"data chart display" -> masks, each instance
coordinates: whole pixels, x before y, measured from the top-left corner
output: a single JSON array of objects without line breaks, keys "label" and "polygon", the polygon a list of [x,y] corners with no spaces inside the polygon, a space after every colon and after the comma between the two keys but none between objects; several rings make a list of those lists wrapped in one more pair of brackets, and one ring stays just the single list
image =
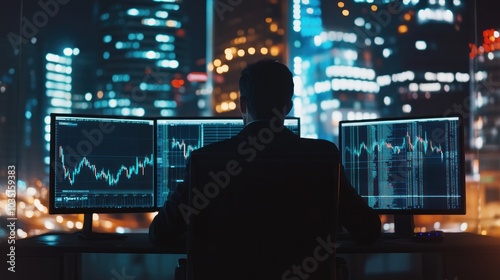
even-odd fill
[{"label": "data chart display", "polygon": [[51,210],[64,212],[78,209],[82,212],[99,212],[128,211],[132,209],[152,209],[155,205],[155,137],[155,120],[130,118],[51,115],[51,122],[51,155]]},{"label": "data chart display", "polygon": [[433,117],[347,121],[340,122],[339,129],[339,147],[342,152],[342,162],[346,172],[347,178],[355,189],[367,202],[374,209],[382,213],[395,213],[407,211],[411,213],[465,213],[465,188],[463,126],[461,116],[451,117]]},{"label": "data chart display", "polygon": [[[186,164],[191,152],[206,145],[228,139],[241,131],[244,126],[242,118],[167,118],[157,120],[157,205],[162,206],[167,199],[170,193],[175,190],[178,184],[183,182],[186,170]],[[299,118],[287,118],[284,125],[293,132],[299,136]]]}]

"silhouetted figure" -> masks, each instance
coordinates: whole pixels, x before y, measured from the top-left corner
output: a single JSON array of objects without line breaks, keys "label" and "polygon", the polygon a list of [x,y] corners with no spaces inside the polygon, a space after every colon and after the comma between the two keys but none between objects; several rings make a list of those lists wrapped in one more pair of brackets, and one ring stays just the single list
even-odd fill
[{"label": "silhouetted figure", "polygon": [[[203,189],[210,177],[202,178],[197,190],[189,190],[189,176],[180,184],[161,209],[150,226],[149,233],[151,241],[155,243],[173,243],[186,234],[187,224],[195,227],[189,240],[195,248],[204,247],[204,258],[195,260],[203,269],[203,279],[304,279],[325,279],[331,266],[327,263],[334,254],[334,224],[341,224],[357,242],[370,243],[379,238],[381,233],[381,223],[379,217],[354,190],[340,165],[340,153],[335,144],[327,140],[301,138],[283,126],[284,119],[291,109],[294,86],[291,72],[285,65],[274,60],[264,59],[248,65],[242,72],[239,80],[240,94],[240,109],[245,126],[238,134],[230,139],[208,145],[192,152],[187,165],[188,172],[195,158],[207,158],[206,166],[196,166],[199,175],[201,169],[211,174],[213,181],[218,182],[219,189]],[[233,160],[232,170],[220,170],[225,166],[216,160]],[[337,174],[340,169],[339,193],[335,193],[339,180]]]}]

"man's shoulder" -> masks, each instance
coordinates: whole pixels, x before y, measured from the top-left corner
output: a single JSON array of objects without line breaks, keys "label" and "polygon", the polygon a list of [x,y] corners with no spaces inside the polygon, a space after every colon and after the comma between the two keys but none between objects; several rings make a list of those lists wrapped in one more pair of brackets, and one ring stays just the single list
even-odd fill
[{"label": "man's shoulder", "polygon": [[[272,136],[267,135],[261,137],[264,139],[252,139],[258,143],[253,143],[253,145],[257,145],[258,148],[267,152],[279,152],[302,153],[330,155],[338,155],[339,151],[336,145],[330,141],[322,139],[303,138],[294,134],[290,131],[286,131],[285,133],[278,133]],[[228,139],[217,142],[211,143],[193,151],[192,153],[197,154],[237,153],[242,146],[244,148],[251,144],[248,137],[254,135],[242,130],[242,132]]]},{"label": "man's shoulder", "polygon": [[339,154],[339,151],[337,147],[333,142],[326,140],[322,139],[300,138],[300,142],[303,147],[304,148],[309,150],[310,151],[314,151],[323,153],[334,154]]},{"label": "man's shoulder", "polygon": [[236,143],[234,137],[233,138],[227,139],[220,141],[211,143],[197,149],[192,152],[192,154],[206,154],[223,152],[227,152],[232,150],[231,147],[236,146]]}]

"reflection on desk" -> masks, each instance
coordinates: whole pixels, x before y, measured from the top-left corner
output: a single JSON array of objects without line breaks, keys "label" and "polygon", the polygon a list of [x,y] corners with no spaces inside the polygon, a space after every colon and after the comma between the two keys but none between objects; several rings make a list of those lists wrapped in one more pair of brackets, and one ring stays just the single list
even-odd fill
[{"label": "reflection on desk", "polygon": [[384,236],[379,240],[373,244],[369,245],[359,245],[348,238],[340,237],[337,241],[340,245],[336,250],[340,253],[424,253],[439,252],[444,253],[463,252],[464,249],[470,252],[480,252],[484,253],[489,252],[493,253],[500,252],[500,238],[464,232],[458,233],[445,233],[442,242],[417,242],[410,237]]},{"label": "reflection on desk", "polygon": [[[500,263],[500,238],[469,233],[446,233],[442,242],[436,243],[426,243],[416,242],[409,238],[383,238],[371,245],[361,245],[347,239],[338,240],[337,254],[347,260],[353,279],[434,279],[438,280],[447,279],[497,279],[497,267]],[[50,233],[16,241],[16,279],[34,279],[29,277],[52,279],[91,279],[96,275],[85,267],[90,266],[94,270],[101,264],[106,280],[114,277],[108,273],[114,270],[121,272],[124,255],[131,262],[137,262],[137,256],[142,255],[141,260],[158,265],[166,262],[164,256],[171,256],[171,270],[175,269],[175,261],[180,256],[185,256],[186,250],[185,246],[156,246],[150,242],[146,233],[127,233],[124,239],[114,240],[86,240],[79,238],[76,234],[60,233]],[[145,276],[146,271],[127,271],[132,274]],[[4,241],[0,246],[5,253],[9,247]],[[2,253],[1,261],[5,263],[7,254]],[[133,269],[145,269],[144,265]],[[401,267],[408,267],[406,271],[401,271]],[[399,271],[394,269],[399,266]]]},{"label": "reflection on desk", "polygon": [[181,254],[186,252],[185,246],[175,245],[177,246],[160,246],[152,244],[149,240],[147,233],[124,233],[124,238],[118,239],[105,239],[101,240],[85,239],[80,238],[78,234],[60,233],[49,233],[28,238],[16,241],[18,252],[34,253],[42,251],[62,251],[66,253],[142,253]]}]

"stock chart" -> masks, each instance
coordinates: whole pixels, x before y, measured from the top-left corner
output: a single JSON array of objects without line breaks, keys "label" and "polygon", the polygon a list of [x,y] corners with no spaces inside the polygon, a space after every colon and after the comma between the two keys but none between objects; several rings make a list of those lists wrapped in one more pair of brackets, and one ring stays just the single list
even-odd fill
[{"label": "stock chart", "polygon": [[139,120],[66,117],[55,120],[52,157],[54,166],[53,172],[55,206],[63,208],[130,208],[152,206],[154,202],[154,176],[155,172],[154,155],[154,121]]},{"label": "stock chart", "polygon": [[158,188],[157,195],[157,201],[158,205],[162,205],[168,197],[171,192],[176,188],[179,183],[183,182],[186,170],[186,164],[191,152],[203,146],[230,138],[240,132],[243,127],[243,121],[240,119],[222,119],[172,119],[158,120],[157,125],[157,139],[158,169],[157,184]]},{"label": "stock chart", "polygon": [[461,195],[460,157],[461,149],[458,123],[450,121],[421,121],[371,122],[362,122],[354,125],[344,124],[341,129],[341,139],[343,154],[343,163],[349,179],[354,188],[365,198],[371,207],[378,209],[451,209],[460,207]]}]

